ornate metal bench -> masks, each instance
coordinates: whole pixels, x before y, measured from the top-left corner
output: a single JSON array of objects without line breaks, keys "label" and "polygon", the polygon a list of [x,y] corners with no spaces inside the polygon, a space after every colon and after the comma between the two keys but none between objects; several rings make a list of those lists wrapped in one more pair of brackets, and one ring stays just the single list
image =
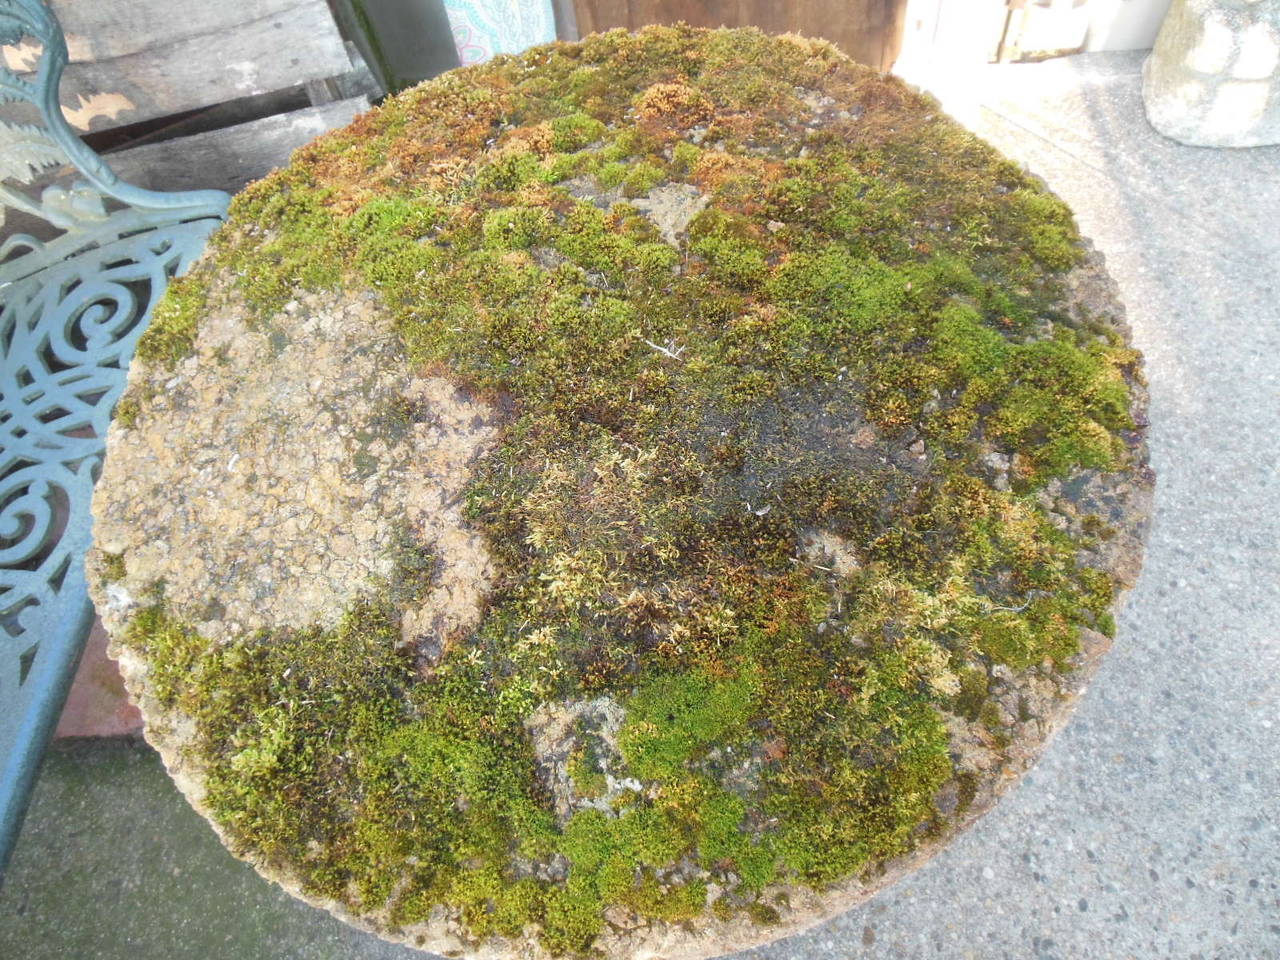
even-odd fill
[{"label": "ornate metal bench", "polygon": [[[220,191],[162,193],[125,184],[78,137],[61,114],[58,85],[69,56],[59,24],[40,0],[0,0],[0,44],[38,43],[42,49],[36,73],[24,76],[0,67],[0,100],[29,111],[32,122],[0,122],[0,201],[8,209],[54,228],[55,236],[42,240],[28,232],[11,234],[0,247],[0,764],[0,877],[17,833],[40,759],[58,717],[93,616],[84,583],[83,557],[90,540],[90,495],[101,464],[108,422],[150,310],[170,280],[188,267],[225,214],[230,196]],[[68,165],[79,175],[69,186],[40,185],[50,172]]]},{"label": "ornate metal bench", "polygon": [[[59,90],[81,116],[122,104],[134,107],[129,123],[179,116],[238,97],[267,99],[285,111],[183,139],[181,149],[154,143],[115,155],[112,162],[142,182],[216,183],[233,190],[282,162],[290,150],[330,127],[344,125],[379,92],[350,43],[344,46],[325,0],[234,0],[222,10],[192,18],[189,32],[166,26],[162,0],[56,0],[71,33],[104,55],[102,63],[78,63],[62,84],[69,57],[63,31],[43,0],[0,0],[0,45],[39,61],[34,69],[0,65],[0,106],[27,116],[0,124],[0,225],[9,235],[0,245],[0,882],[41,760],[64,703],[94,615],[85,590],[82,559],[90,541],[90,496],[101,465],[106,430],[138,338],[166,285],[195,259],[226,212],[230,194],[215,190],[161,192],[124,183],[69,125],[60,106]],[[552,0],[523,3],[516,18],[500,0],[447,0],[443,6],[465,63],[555,38]],[[255,59],[227,64],[212,40]],[[124,91],[104,97],[96,87],[106,75]],[[405,33],[405,23],[384,23],[383,39]],[[303,88],[312,106],[299,110],[290,91]],[[192,50],[208,50],[214,63],[193,61]],[[277,56],[286,43],[296,56]]]}]

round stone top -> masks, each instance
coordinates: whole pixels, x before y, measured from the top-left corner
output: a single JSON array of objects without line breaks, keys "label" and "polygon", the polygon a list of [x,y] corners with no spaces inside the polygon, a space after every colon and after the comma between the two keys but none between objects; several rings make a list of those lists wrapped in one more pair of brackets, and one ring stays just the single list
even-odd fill
[{"label": "round stone top", "polygon": [[1145,391],[1112,283],[1060,200],[899,81],[856,65],[823,41],[677,26],[599,35],[450,73],[403,94],[299,151],[289,166],[242,192],[207,254],[158,304],[115,417],[97,497],[89,578],[129,687],[175,780],[234,852],[294,893],[378,934],[453,956],[709,956],[790,934],[866,896],[922,860],[983,811],[1041,750],[1109,645],[1116,601],[1137,575],[1151,487],[1143,439]]}]

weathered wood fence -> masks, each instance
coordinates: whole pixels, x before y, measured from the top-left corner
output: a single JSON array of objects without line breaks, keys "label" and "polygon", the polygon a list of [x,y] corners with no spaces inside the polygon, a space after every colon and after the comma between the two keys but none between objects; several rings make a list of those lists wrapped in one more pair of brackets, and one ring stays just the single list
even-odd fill
[{"label": "weathered wood fence", "polygon": [[899,51],[908,0],[732,0],[571,0],[581,34],[618,27],[635,29],[650,23],[669,23],[683,20],[695,26],[757,26],[768,32],[795,32],[831,40],[857,61],[885,70],[891,66]]}]

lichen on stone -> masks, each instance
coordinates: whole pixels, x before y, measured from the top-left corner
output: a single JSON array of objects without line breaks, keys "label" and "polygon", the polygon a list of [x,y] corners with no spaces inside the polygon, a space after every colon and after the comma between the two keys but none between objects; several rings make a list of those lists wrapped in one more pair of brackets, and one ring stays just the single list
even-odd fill
[{"label": "lichen on stone", "polygon": [[1115,604],[1137,574],[1150,490],[1140,366],[1107,275],[1060,200],[899,81],[855,65],[822,41],[676,26],[598,35],[453,72],[405,93],[299,151],[290,165],[244,191],[204,260],[172,291],[140,345],[95,502],[94,591],[149,729],[179,783],[236,852],[297,893],[383,935],[437,951],[478,956],[708,955],[765,941],[815,922],[901,873],[978,815],[1043,746],[1110,642]]}]

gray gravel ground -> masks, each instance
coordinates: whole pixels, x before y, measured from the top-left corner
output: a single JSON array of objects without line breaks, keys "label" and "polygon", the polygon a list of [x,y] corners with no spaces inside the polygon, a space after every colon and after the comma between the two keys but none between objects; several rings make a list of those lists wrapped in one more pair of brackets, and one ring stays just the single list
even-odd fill
[{"label": "gray gravel ground", "polygon": [[[1010,155],[1025,161],[1071,204],[1119,283],[1151,385],[1151,452],[1159,483],[1146,570],[1121,619],[1118,641],[1072,721],[1035,769],[996,809],[931,863],[868,903],[810,933],[752,952],[762,960],[858,957],[1021,958],[1275,958],[1280,949],[1280,147],[1228,152],[1184,147],[1163,139],[1144,123],[1138,89],[1139,54],[1093,54],[1033,65],[986,68],[971,88],[952,76],[936,88],[950,109]],[[180,798],[146,748],[112,743],[63,748],[50,756],[0,904],[0,957],[130,960],[256,960],[260,958],[408,958],[422,955],[381,944],[295,902],[229,857]]]}]

